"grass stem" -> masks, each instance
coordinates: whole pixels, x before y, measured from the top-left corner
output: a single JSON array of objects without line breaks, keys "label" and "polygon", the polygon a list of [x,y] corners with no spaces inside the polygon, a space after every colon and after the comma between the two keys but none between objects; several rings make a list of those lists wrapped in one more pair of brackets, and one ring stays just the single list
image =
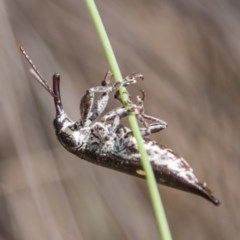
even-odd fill
[{"label": "grass stem", "polygon": [[[144,146],[143,140],[139,128],[138,123],[134,114],[129,114],[128,118],[130,126],[135,137],[138,145],[139,152],[141,157],[143,168],[146,174],[146,178],[149,191],[153,208],[155,214],[156,220],[160,235],[162,240],[170,240],[172,239],[168,224],[165,213],[159,193],[157,184],[152,169],[150,162],[148,161],[148,157],[146,152]],[[85,0],[86,5],[95,27],[102,45],[112,73],[116,81],[121,81],[122,77],[119,67],[112,48],[104,26],[96,6],[94,0]],[[126,89],[122,86],[120,90],[120,95],[123,102],[127,102],[128,96]]]}]

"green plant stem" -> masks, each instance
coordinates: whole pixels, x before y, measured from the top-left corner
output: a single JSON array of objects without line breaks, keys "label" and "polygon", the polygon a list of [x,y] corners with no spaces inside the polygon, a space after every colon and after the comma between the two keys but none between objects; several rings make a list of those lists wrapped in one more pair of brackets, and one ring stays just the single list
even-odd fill
[{"label": "green plant stem", "polygon": [[[138,123],[134,114],[129,114],[128,118],[130,126],[136,139],[138,147],[142,162],[143,168],[146,174],[146,178],[156,219],[160,235],[162,240],[170,240],[172,239],[168,224],[165,213],[159,193],[156,181],[152,169],[150,162],[148,161],[148,157],[144,147],[143,140],[139,128]],[[85,0],[87,7],[92,19],[100,40],[103,47],[112,72],[114,77],[116,81],[121,81],[122,77],[121,73],[108,37],[101,19],[96,6],[94,0]],[[126,90],[123,86],[120,90],[120,95],[123,102],[127,104],[128,95]]]}]

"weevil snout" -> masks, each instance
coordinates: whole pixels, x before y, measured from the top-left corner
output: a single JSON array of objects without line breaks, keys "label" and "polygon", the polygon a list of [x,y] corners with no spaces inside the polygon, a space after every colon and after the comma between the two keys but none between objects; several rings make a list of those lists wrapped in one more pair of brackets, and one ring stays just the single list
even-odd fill
[{"label": "weevil snout", "polygon": [[53,122],[54,126],[56,130],[56,134],[58,134],[62,131],[66,131],[67,127],[68,128],[72,131],[76,130],[74,126],[75,126],[75,122],[74,122],[65,114],[62,103],[61,99],[60,90],[60,74],[56,73],[53,76],[53,85],[54,101],[56,112],[56,116]]},{"label": "weevil snout", "polygon": [[60,74],[56,73],[53,76],[53,86],[54,100],[56,112],[56,116],[62,115],[64,112],[62,103],[60,93]]},{"label": "weevil snout", "polygon": [[64,112],[64,111],[61,99],[60,90],[60,74],[56,73],[53,76],[53,89],[54,97],[53,95],[54,101],[54,103],[56,111],[56,116],[53,122],[56,132],[56,134],[58,134],[64,129],[70,125],[72,124],[72,122],[67,116]]}]

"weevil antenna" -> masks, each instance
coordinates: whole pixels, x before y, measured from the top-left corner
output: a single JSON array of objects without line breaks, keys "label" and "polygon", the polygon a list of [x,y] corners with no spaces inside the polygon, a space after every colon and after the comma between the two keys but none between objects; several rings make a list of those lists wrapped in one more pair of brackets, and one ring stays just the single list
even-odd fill
[{"label": "weevil antenna", "polygon": [[27,60],[31,67],[30,71],[32,74],[36,79],[45,89],[46,90],[49,92],[54,99],[57,97],[54,92],[51,88],[47,83],[44,78],[39,71],[30,58],[27,53],[22,46],[19,46],[20,51],[21,51],[25,58]]}]

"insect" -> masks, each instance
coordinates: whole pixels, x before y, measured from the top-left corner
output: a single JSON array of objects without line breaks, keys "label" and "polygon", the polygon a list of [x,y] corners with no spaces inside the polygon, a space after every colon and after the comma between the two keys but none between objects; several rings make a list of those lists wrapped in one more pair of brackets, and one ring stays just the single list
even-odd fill
[{"label": "insect", "polygon": [[[142,74],[134,74],[130,77],[126,77],[119,82],[110,85],[112,74],[108,72],[101,85],[87,90],[80,103],[80,121],[72,121],[65,112],[62,104],[60,92],[60,74],[53,74],[53,89],[49,86],[35,66],[23,48],[19,47],[21,51],[30,65],[30,70],[37,80],[53,98],[56,111],[56,116],[54,120],[54,126],[58,140],[65,149],[79,157],[92,163],[145,179],[145,173],[142,167],[136,141],[131,130],[127,127],[120,124],[122,119],[130,112],[134,112],[138,120],[141,124],[140,130],[143,137],[145,147],[155,175],[157,182],[164,185],[199,195],[216,205],[220,204],[219,200],[213,196],[212,192],[207,188],[206,183],[199,182],[193,172],[193,170],[185,160],[170,149],[147,138],[151,134],[156,133],[166,128],[167,124],[162,120],[145,114],[143,104],[145,93],[142,97],[138,97],[136,104],[129,100],[129,109],[122,106],[114,109],[104,115],[102,114],[106,107],[109,99],[109,95],[112,91],[116,96],[120,87],[136,83],[138,79],[143,79]],[[99,95],[97,99],[96,94]]]}]

